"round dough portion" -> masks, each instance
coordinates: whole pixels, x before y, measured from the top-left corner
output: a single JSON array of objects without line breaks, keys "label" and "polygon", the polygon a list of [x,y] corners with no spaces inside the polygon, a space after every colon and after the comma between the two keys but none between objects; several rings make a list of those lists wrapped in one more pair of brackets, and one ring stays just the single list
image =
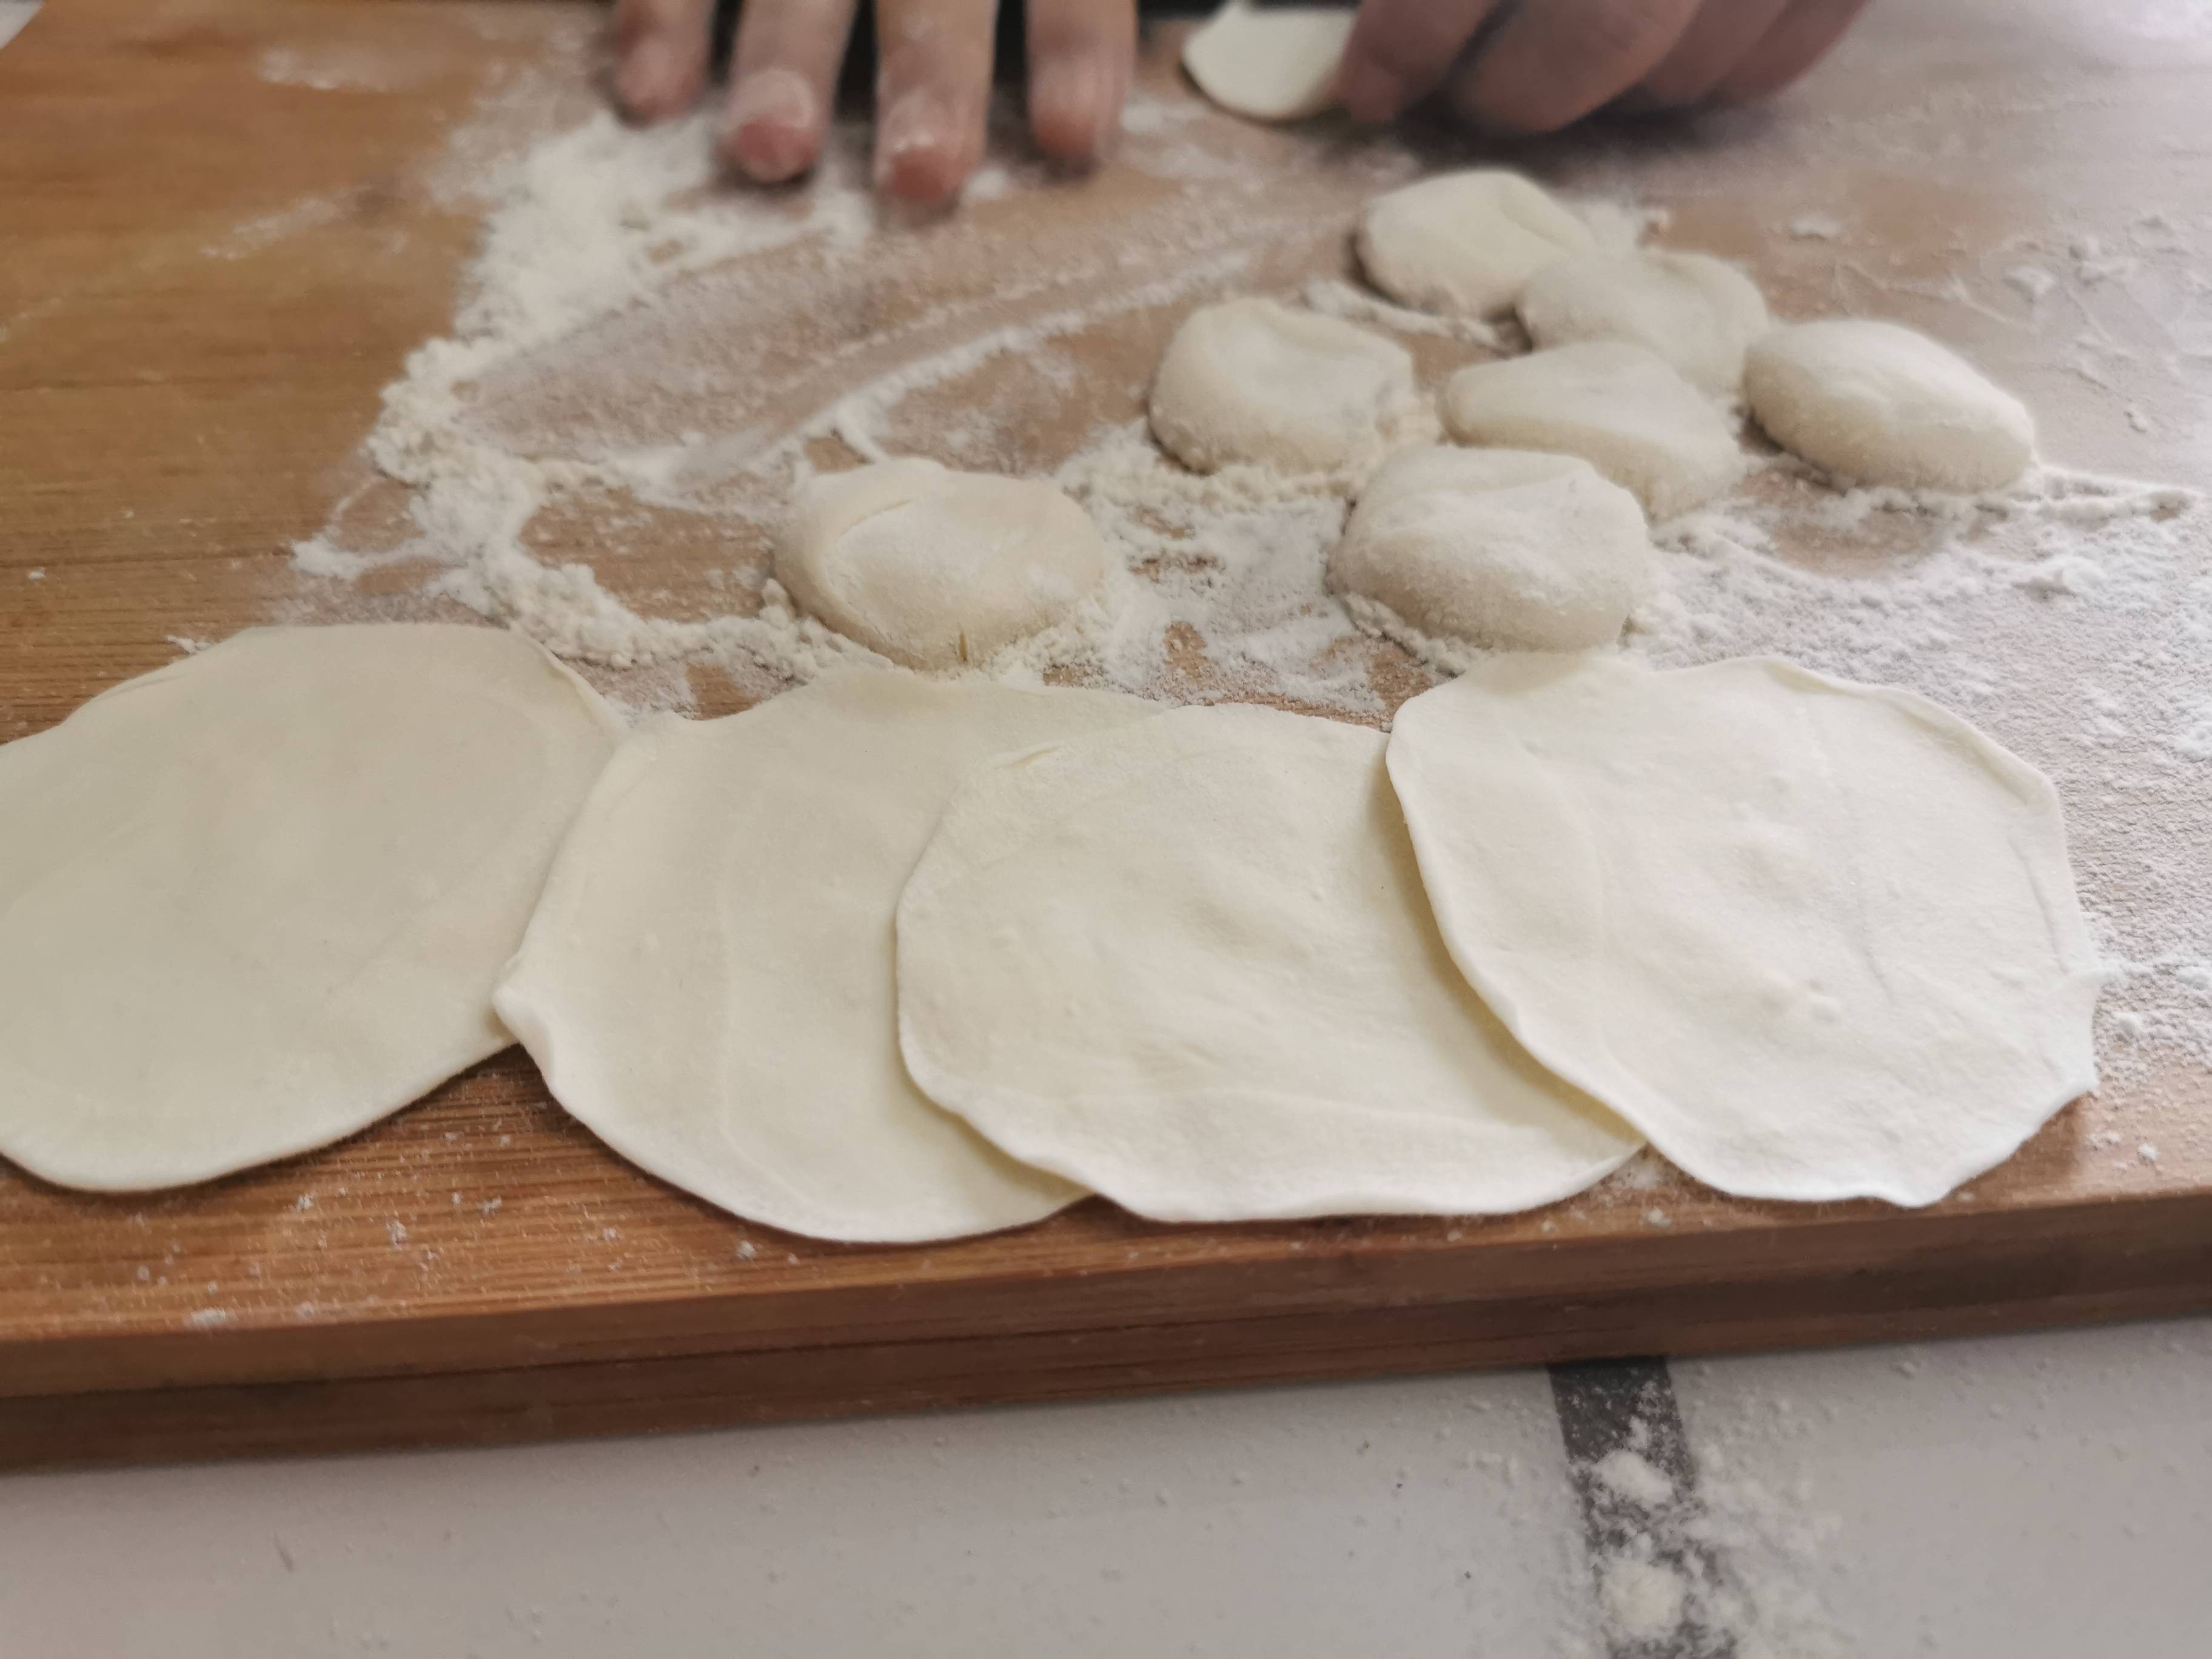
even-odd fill
[{"label": "round dough portion", "polygon": [[1706,255],[1661,250],[1595,251],[1553,263],[1532,277],[1519,299],[1517,311],[1535,346],[1545,348],[1595,340],[1623,341],[1654,353],[1701,389],[1733,398],[1741,385],[1746,350],[1771,326],[1768,307],[1757,285],[1737,266]]},{"label": "round dough portion", "polygon": [[1352,1212],[1452,1213],[1516,1211],[1573,1194],[1614,1168],[1640,1143],[1622,1124],[1530,1061],[1453,969],[1426,904],[1374,731],[1252,707],[1183,708],[1106,735],[994,762],[963,785],[908,885],[897,917],[902,1050],[918,1084],[1013,1155],[1097,1188],[1133,1212],[1165,1221],[1222,1221]]},{"label": "round dough portion", "polygon": [[561,836],[616,744],[622,722],[588,685],[519,635],[470,626],[390,624],[252,630],[104,693],[50,731],[0,747],[0,1152],[52,1182],[93,1190],[144,1190],[205,1180],[336,1141],[406,1104],[512,1042],[492,1010],[492,984],[520,939]]},{"label": "round dough portion", "polygon": [[1864,319],[1833,319],[1786,326],[1760,339],[1747,357],[1744,389],[1753,416],[1777,442],[1810,462],[1852,480],[1875,484],[1971,493],[1999,489],[2016,480],[2033,461],[2035,430],[2028,409],[1955,354],[1926,337],[1890,323]]},{"label": "round dough portion", "polygon": [[776,548],[775,574],[805,610],[838,631],[909,667],[942,670],[986,661],[1003,647],[1063,621],[1101,583],[1107,557],[1102,537],[1079,504],[1048,483],[952,471],[926,459],[905,458],[811,478],[798,492]]},{"label": "round dough portion", "polygon": [[1468,368],[1455,374],[1445,386],[1443,408],[1445,425],[1454,437],[1468,444],[1535,450],[1580,456],[1607,478],[1634,494],[1653,521],[1662,521],[1698,507],[1729,489],[1743,475],[1744,460],[1729,422],[1718,407],[1661,358],[1640,347],[1617,342],[1589,342]]},{"label": "round dough portion", "polygon": [[1526,177],[1502,169],[1475,169],[1428,179],[1376,198],[1365,209],[1356,240],[1362,266],[1377,288],[1401,303],[1444,314],[1482,319],[1511,309],[1532,276],[1557,260],[1595,247],[1595,238],[1587,224]]},{"label": "round dough portion", "polygon": [[1419,631],[1513,649],[1569,650],[1612,642],[1656,578],[1656,566],[1642,511],[1634,498],[1575,457],[1520,451],[1437,447],[1401,453],[1385,465],[1359,498],[1329,564],[1333,585],[1377,603]]},{"label": "round dough portion", "polygon": [[1206,98],[1231,112],[1263,121],[1291,121],[1320,113],[1334,104],[1334,76],[1355,15],[1347,7],[1255,7],[1245,0],[1231,0],[1186,40],[1181,58],[1183,67]]},{"label": "round dough portion", "polygon": [[500,1011],[538,1061],[556,1100],[626,1158],[727,1211],[797,1233],[840,1240],[913,1241],[990,1231],[1038,1219],[1080,1196],[1078,1188],[1006,1157],[917,1091],[900,1061],[895,1022],[892,921],[899,892],[961,775],[986,757],[1146,718],[1155,706],[1116,694],[928,683],[903,673],[859,669],[830,676],[744,713],[706,723],[666,716],[642,724],[624,744],[577,821],[497,1000]]},{"label": "round dough portion", "polygon": [[1243,462],[1293,474],[1365,472],[1389,449],[1434,428],[1415,390],[1413,361],[1404,348],[1342,321],[1261,298],[1244,297],[1200,308],[1184,320],[1164,352],[1148,400],[1151,425],[1158,441],[1182,463],[1203,473]]},{"label": "round dough portion", "polygon": [[1673,1162],[1714,1188],[1745,1196],[1808,1201],[1869,1197],[1922,1206],[2002,1161],[2059,1109],[2096,1083],[2090,1022],[2100,975],[2072,884],[2058,802],[2049,781],[1960,720],[1911,693],[1828,680],[1776,659],[1741,659],[1662,674],[1613,658],[1500,657],[1404,706],[1393,732],[1389,762],[1444,935],[1466,975],[1532,1054],[1633,1122]]}]

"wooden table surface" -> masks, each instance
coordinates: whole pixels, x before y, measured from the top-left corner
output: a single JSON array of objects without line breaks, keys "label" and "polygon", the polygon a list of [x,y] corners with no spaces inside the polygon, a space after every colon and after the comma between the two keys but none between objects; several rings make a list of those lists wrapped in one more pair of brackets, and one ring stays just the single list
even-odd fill
[{"label": "wooden table surface", "polygon": [[[2212,1079],[2181,1052],[2124,1068],[2014,1160],[1926,1212],[1729,1200],[1666,1171],[1542,1212],[1493,1220],[1362,1220],[1167,1229],[1138,1222],[1099,1200],[1002,1237],[914,1249],[837,1247],[785,1237],[721,1214],[642,1175],[605,1152],[552,1103],[518,1050],[337,1147],[207,1187],[112,1200],[64,1193],[0,1167],[0,1463],[431,1443],[1689,1349],[1979,1330],[2212,1307]],[[380,395],[418,343],[449,329],[478,210],[434,185],[451,134],[487,100],[558,82],[579,108],[596,15],[568,5],[419,0],[59,0],[0,54],[0,738],[50,726],[103,687],[174,659],[178,642],[313,614],[289,550],[363,475]],[[2185,4],[1878,3],[1861,37],[1813,82],[1771,110],[1718,118],[1648,143],[1571,137],[1533,158],[1563,177],[1632,180],[1674,214],[1673,239],[1750,260],[1784,312],[1833,305],[1853,270],[1887,297],[1887,310],[1963,341],[2042,416],[2046,452],[2073,465],[2204,485],[2212,453],[2212,332],[2199,276],[2185,339],[2172,315],[2150,319],[2151,344],[2112,337],[2093,373],[2045,333],[1961,304],[1953,275],[2026,232],[2105,225],[2115,234],[2170,202],[2200,228],[2212,196],[2212,35]],[[2094,805],[2085,887],[2107,909],[2172,892],[2120,861],[2095,859]],[[1270,270],[1339,267],[1348,195]],[[1134,189],[1113,172],[1008,213],[1033,212],[1079,236],[1085,191]],[[1847,213],[1855,259],[1784,228],[1811,211]],[[2211,766],[2148,810],[2212,819]],[[2000,735],[2045,764],[2036,708],[1999,721]],[[742,694],[709,672],[689,687],[705,713]],[[2156,1144],[2157,1162],[2106,1151],[2106,1135]]]}]

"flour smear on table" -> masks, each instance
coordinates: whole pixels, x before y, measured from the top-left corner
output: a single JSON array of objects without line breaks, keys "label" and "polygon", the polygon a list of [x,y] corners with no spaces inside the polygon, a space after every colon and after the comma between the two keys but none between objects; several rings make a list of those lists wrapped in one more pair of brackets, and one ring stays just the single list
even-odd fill
[{"label": "flour smear on table", "polygon": [[[635,132],[588,104],[580,64],[511,82],[489,100],[423,187],[486,219],[450,335],[422,345],[387,392],[354,489],[294,555],[300,586],[289,621],[481,614],[544,641],[629,707],[720,712],[874,654],[803,616],[769,574],[775,532],[793,488],[814,473],[891,454],[1055,480],[1090,511],[1110,552],[1102,592],[1063,625],[1010,648],[981,671],[1021,685],[1051,678],[1181,702],[1251,697],[1374,724],[1466,658],[1444,645],[1420,661],[1361,628],[1325,581],[1346,508],[1340,492],[1242,466],[1198,477],[1164,459],[1144,430],[1145,383],[1173,328],[1198,305],[1252,291],[1358,318],[1413,350],[1425,393],[1489,352],[1480,328],[1393,324],[1397,308],[1362,292],[1347,244],[1364,203],[1460,158],[1425,155],[1402,137],[1326,137],[1243,125],[1183,94],[1139,91],[1115,170],[1070,189],[1026,160],[1009,110],[960,215],[914,222],[877,207],[866,190],[866,129],[841,125],[816,179],[793,192],[739,192],[717,179],[706,116]],[[1661,667],[1772,652],[1826,673],[1914,689],[1973,721],[2057,781],[2094,933],[2113,972],[2099,1018],[2105,1079],[2212,1063],[2212,866],[2197,842],[2212,804],[2212,516],[2191,491],[2046,470],[1982,499],[1836,489],[1757,442],[1746,481],[1714,504],[1658,527],[1661,588],[1632,617],[1626,648]],[[1942,281],[1902,280],[1839,202],[1812,238],[1803,202],[1775,212],[1762,262],[1826,273],[1829,311],[1894,314],[1935,334],[1986,324],[2033,337],[2038,362],[2105,388],[2115,362],[2150,359],[2173,384],[2212,326],[2199,279],[2212,214],[2112,207],[2094,231],[2046,225],[1970,255]],[[1624,197],[1687,199],[1755,186],[1752,168],[1802,163],[1803,143],[1784,136],[1750,162],[1727,147],[1588,148],[1551,183],[1614,246],[1648,216]],[[1880,161],[1917,128],[1832,119],[1821,140]],[[2150,1164],[2119,1110],[2095,1107],[2087,1156]],[[1977,158],[1948,151],[1923,163],[1970,182]]]}]

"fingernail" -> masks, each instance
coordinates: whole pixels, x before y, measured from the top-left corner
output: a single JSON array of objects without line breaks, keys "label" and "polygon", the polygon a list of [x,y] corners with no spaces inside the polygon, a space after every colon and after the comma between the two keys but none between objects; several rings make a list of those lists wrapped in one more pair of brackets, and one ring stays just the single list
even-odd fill
[{"label": "fingernail", "polygon": [[1404,100],[1404,85],[1396,76],[1369,59],[1347,60],[1340,67],[1337,82],[1338,98],[1353,119],[1364,122],[1385,122],[1399,113]]},{"label": "fingernail", "polygon": [[731,95],[724,119],[724,143],[728,153],[747,173],[761,182],[781,182],[804,170],[815,158],[819,114],[816,95],[805,79],[794,70],[775,67],[743,77]]},{"label": "fingernail", "polygon": [[655,33],[638,41],[622,62],[617,76],[617,91],[624,107],[635,114],[650,116],[664,113],[676,94],[676,82],[682,69],[672,43]]},{"label": "fingernail", "polygon": [[874,163],[874,181],[878,189],[889,186],[902,194],[913,193],[913,186],[928,182],[915,177],[915,164],[948,146],[952,128],[947,111],[935,94],[921,88],[905,94],[888,110],[878,125]]}]

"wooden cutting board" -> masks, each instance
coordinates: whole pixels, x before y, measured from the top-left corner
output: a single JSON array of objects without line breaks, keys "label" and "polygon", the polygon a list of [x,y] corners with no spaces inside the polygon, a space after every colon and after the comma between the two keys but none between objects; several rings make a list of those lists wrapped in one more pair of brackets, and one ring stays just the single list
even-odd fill
[{"label": "wooden cutting board", "polygon": [[[2212,1307],[2212,1079],[2179,1055],[2126,1069],[1997,1171],[1928,1211],[1734,1202],[1657,1167],[1540,1213],[1496,1220],[1345,1220],[1213,1229],[1144,1224],[1096,1200],[1018,1234],[929,1248],[836,1248],[750,1227],[632,1170],[562,1115],[514,1050],[343,1146],[190,1192],[112,1200],[60,1192],[0,1167],[0,1464],[452,1443],[1612,1355],[1978,1332]],[[76,0],[49,6],[0,61],[0,739],[43,729],[100,690],[241,627],[301,613],[288,551],[362,475],[356,451],[410,349],[447,331],[476,218],[424,182],[450,131],[487,97],[529,97],[533,74],[573,80],[594,15],[564,4],[269,0]],[[1785,309],[1820,309],[1848,273],[1804,216],[1847,206],[1902,314],[1968,343],[2042,410],[2049,451],[2076,464],[2203,484],[2212,385],[2201,310],[2194,351],[2104,353],[2094,374],[2063,362],[2051,337],[1977,325],[1942,286],[1962,252],[1996,258],[2021,228],[2179,203],[2212,203],[2202,112],[2212,100],[2212,41],[2186,6],[1936,0],[1877,8],[1847,54],[1782,106],[1650,140],[1658,199],[1709,155],[1750,169],[1747,186],[1679,192],[1678,240],[1750,259]],[[1887,111],[1934,157],[1970,141],[2015,160],[1983,191],[1833,149],[1836,131]],[[2203,777],[2148,809],[2212,823]],[[2183,850],[2198,904],[2212,904],[2212,834]],[[2110,868],[2090,896],[2108,909],[2136,900],[2135,875]],[[1570,138],[1538,153],[1595,167],[1599,140]],[[731,688],[702,675],[693,687],[707,713],[735,706]]]}]

